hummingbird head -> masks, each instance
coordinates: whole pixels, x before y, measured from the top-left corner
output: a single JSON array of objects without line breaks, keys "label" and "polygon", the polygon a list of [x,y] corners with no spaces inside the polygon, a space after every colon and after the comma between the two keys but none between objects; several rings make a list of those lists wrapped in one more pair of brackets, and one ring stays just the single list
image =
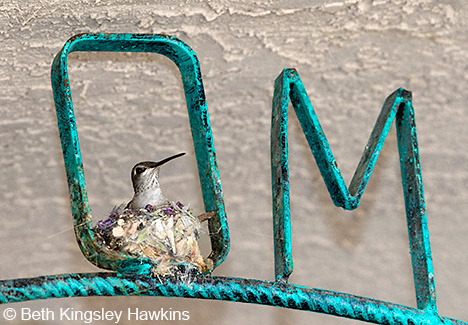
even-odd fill
[{"label": "hummingbird head", "polygon": [[174,155],[157,162],[153,162],[149,161],[141,162],[137,164],[132,168],[131,177],[135,194],[154,188],[158,188],[160,186],[158,181],[159,177],[159,171],[161,166],[167,162],[171,160],[179,157],[185,155],[185,153],[181,153]]}]

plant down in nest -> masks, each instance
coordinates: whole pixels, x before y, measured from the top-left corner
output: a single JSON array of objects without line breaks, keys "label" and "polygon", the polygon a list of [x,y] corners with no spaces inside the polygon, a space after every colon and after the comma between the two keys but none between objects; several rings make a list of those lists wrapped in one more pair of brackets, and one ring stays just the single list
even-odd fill
[{"label": "plant down in nest", "polygon": [[117,209],[105,220],[101,220],[94,228],[98,242],[106,249],[115,252],[120,252],[131,256],[150,259],[154,264],[152,271],[156,275],[171,275],[204,272],[212,270],[212,261],[202,257],[198,244],[201,228],[201,223],[198,217],[194,216],[190,208],[178,202],[172,202],[168,205],[156,206],[147,205],[144,209],[135,210],[127,209],[121,210]]}]

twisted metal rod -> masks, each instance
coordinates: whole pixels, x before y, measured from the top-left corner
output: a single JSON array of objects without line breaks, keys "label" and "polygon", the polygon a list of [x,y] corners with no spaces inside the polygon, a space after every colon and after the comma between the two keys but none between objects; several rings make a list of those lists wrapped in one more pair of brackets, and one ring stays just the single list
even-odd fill
[{"label": "twisted metal rod", "polygon": [[152,277],[135,274],[123,274],[108,272],[90,273],[56,275],[0,281],[0,302],[4,303],[53,298],[72,297],[105,296],[145,296],[178,297],[249,303],[315,312],[343,317],[379,324],[468,324],[460,321],[426,312],[422,310],[373,299],[342,293],[306,287],[280,282],[274,282],[228,277],[197,275],[189,279],[185,278],[168,276],[162,277]]}]

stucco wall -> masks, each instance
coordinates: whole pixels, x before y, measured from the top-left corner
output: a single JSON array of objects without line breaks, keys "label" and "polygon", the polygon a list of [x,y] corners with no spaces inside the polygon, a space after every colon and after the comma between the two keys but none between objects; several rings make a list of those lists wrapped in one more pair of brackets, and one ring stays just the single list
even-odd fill
[{"label": "stucco wall", "polygon": [[[128,32],[169,34],[180,38],[194,49],[200,60],[232,239],[230,255],[214,274],[273,280],[273,258],[269,153],[271,104],[274,81],[283,68],[294,67],[300,74],[346,180],[350,180],[385,97],[401,86],[413,92],[440,314],[468,321],[467,235],[468,223],[467,112],[467,5],[462,1],[354,1],[207,1],[3,0],[0,4],[0,252],[0,275],[2,279],[62,273],[98,271],[80,253],[71,228],[70,207],[50,83],[50,64],[66,39],[80,32]],[[138,160],[157,160],[184,150],[189,156],[167,165],[160,174],[168,197],[191,204],[198,212],[203,209],[181,83],[175,66],[166,58],[145,54],[73,53],[68,63],[92,213],[98,219],[105,218],[113,206],[131,199],[130,169]],[[292,202],[294,270],[292,283],[362,295],[412,306],[415,302],[395,134],[392,130],[358,210],[347,213],[333,206],[294,114],[290,116],[290,163]],[[16,308],[71,307],[79,310],[139,308],[189,310],[192,324],[350,324],[354,321],[316,314],[241,304],[191,300],[135,297],[131,298],[91,298],[28,302],[12,306]]]}]

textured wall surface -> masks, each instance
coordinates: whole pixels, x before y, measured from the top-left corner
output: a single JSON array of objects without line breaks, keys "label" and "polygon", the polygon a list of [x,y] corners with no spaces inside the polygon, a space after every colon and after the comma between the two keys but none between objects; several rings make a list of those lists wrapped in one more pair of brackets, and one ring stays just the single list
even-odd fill
[{"label": "textured wall surface", "polygon": [[[345,178],[350,180],[385,98],[400,86],[413,91],[440,314],[468,321],[467,237],[468,183],[467,75],[468,49],[468,6],[461,0],[444,1],[417,0],[333,1],[238,1],[36,0],[3,0],[0,4],[0,275],[2,279],[74,272],[96,272],[96,268],[81,255],[72,232],[70,208],[50,82],[50,66],[54,56],[69,37],[81,32],[128,32],[169,34],[180,38],[195,50],[200,60],[232,239],[230,255],[214,274],[273,280],[274,276],[269,155],[271,103],[274,81],[283,68],[297,67]],[[164,57],[146,54],[73,53],[68,63],[91,208],[96,220],[106,217],[113,206],[131,199],[130,168],[140,160],[158,160],[184,150],[188,155],[167,165],[160,174],[168,197],[190,204],[199,212],[203,209],[183,92],[176,66]],[[294,114],[290,118],[290,154],[294,271],[290,282],[314,287],[341,291],[413,306],[415,302],[395,133],[391,132],[359,208],[348,213],[333,206]],[[112,310],[170,308],[189,311],[191,324],[348,324],[357,322],[318,314],[231,303],[136,297],[132,298],[80,298],[20,303],[13,308],[71,307],[80,310]],[[210,252],[205,239],[204,252]]]}]

